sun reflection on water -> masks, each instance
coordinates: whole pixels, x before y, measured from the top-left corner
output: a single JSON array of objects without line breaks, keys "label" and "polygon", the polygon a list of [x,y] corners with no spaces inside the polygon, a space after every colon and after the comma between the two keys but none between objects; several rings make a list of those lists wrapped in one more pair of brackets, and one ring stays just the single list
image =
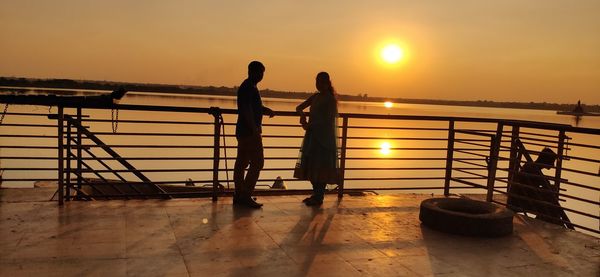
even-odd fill
[{"label": "sun reflection on water", "polygon": [[388,142],[382,142],[380,146],[380,153],[384,155],[389,155],[391,152],[391,144]]}]

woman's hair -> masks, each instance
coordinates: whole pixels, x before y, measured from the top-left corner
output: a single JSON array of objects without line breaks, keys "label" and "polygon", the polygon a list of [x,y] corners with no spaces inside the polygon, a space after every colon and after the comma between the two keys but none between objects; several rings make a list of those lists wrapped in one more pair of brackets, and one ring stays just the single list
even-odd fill
[{"label": "woman's hair", "polygon": [[326,81],[329,87],[329,92],[334,96],[335,96],[337,100],[337,96],[334,88],[330,79],[330,77],[328,73],[326,72],[319,72],[317,75],[317,80],[322,80]]}]

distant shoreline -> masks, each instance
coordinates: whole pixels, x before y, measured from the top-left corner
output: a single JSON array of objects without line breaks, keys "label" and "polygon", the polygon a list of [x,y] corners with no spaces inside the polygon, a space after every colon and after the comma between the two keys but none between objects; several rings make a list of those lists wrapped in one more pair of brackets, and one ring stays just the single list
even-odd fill
[{"label": "distant shoreline", "polygon": [[[150,84],[104,81],[61,79],[43,79],[8,77],[0,77],[0,86],[5,87],[12,87],[25,89],[34,87],[39,88],[74,90],[94,90],[111,91],[118,87],[124,87],[129,91],[149,93],[170,93],[196,95],[236,96],[237,87],[193,86],[172,85],[164,84]],[[396,103],[440,105],[485,107],[528,109],[563,111],[570,111],[574,109],[577,104],[571,104],[527,102],[500,102],[484,100],[470,101],[427,99],[394,98],[380,97],[371,97],[366,94],[351,95],[340,93],[337,98],[342,101],[375,102],[380,102],[390,101]],[[305,99],[314,92],[301,92],[279,91],[267,89],[261,89],[261,96],[269,98],[298,99]],[[600,105],[586,105],[582,105],[586,112],[600,112]]]}]

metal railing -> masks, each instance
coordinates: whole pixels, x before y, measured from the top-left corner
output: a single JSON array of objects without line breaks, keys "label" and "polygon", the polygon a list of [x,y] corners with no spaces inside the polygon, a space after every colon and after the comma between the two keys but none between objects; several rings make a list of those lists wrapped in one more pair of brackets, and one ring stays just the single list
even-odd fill
[{"label": "metal railing", "polygon": [[[57,107],[57,113],[6,112],[6,118],[0,127],[2,184],[40,181],[57,182],[59,205],[64,201],[114,198],[207,196],[214,198],[231,193],[230,178],[235,158],[236,142],[234,132],[236,110],[230,109],[132,105],[115,105],[108,107]],[[505,206],[507,197],[523,197],[507,194],[526,156],[537,154],[544,147],[551,147],[559,156],[547,179],[557,188],[556,197],[563,205],[559,207],[576,220],[561,220],[568,227],[574,227],[598,234],[598,202],[600,172],[594,172],[600,163],[599,129],[579,128],[564,125],[525,121],[478,118],[341,113],[339,117],[340,182],[329,190],[341,197],[345,192],[369,190],[383,192],[388,190],[435,191],[448,195],[453,191],[487,194],[485,199]],[[263,129],[265,152],[265,165],[259,182],[262,186],[280,179],[290,185],[288,190],[257,190],[257,194],[279,194],[306,193],[309,187],[307,182],[291,178],[303,134],[299,124],[290,124],[290,118],[297,118],[297,113],[278,111],[274,119],[266,120]],[[206,188],[198,190],[184,189],[192,183]],[[389,147],[381,148],[380,143],[388,143]],[[548,202],[539,205],[557,206]],[[109,110],[112,117],[106,118]]]}]

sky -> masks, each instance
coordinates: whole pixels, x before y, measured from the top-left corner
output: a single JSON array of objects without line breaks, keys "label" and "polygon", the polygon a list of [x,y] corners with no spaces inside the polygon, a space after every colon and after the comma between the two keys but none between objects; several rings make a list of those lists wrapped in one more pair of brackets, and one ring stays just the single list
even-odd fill
[{"label": "sky", "polygon": [[[510,0],[383,1],[375,0],[232,0],[228,1],[88,0],[18,0],[14,1],[0,0],[0,76],[43,78],[62,78],[190,85],[238,86],[245,77],[248,62],[260,59],[266,66],[265,77],[259,88],[288,91],[315,91],[314,78],[319,71],[329,72],[337,92],[345,94],[408,98],[574,103],[578,100],[588,104],[600,104],[600,0]],[[402,49],[403,55],[399,62],[389,65],[380,56],[381,48],[393,43]]]}]

